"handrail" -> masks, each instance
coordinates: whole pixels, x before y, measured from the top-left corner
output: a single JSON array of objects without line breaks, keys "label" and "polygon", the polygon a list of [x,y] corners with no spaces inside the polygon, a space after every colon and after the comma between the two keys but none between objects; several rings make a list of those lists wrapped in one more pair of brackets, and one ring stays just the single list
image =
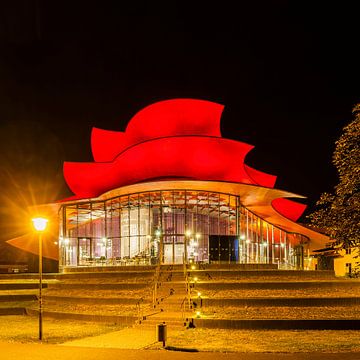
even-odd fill
[{"label": "handrail", "polygon": [[185,315],[186,307],[186,303],[188,298],[189,297],[185,296],[180,306],[181,307],[182,315],[182,320],[185,321]]},{"label": "handrail", "polygon": [[137,301],[136,305],[138,318],[138,324],[140,324],[143,319],[143,312],[140,304],[144,301],[144,298],[142,297]]},{"label": "handrail", "polygon": [[188,309],[191,309],[191,289],[189,281],[189,275],[187,270],[187,266],[184,258],[183,267],[185,281],[186,293],[186,297],[188,304]]},{"label": "handrail", "polygon": [[153,287],[153,296],[152,298],[153,308],[155,308],[157,304],[157,297],[158,299],[157,292],[158,294],[157,290],[160,285],[159,281],[160,277],[160,261],[159,261],[156,267],[154,276]]}]

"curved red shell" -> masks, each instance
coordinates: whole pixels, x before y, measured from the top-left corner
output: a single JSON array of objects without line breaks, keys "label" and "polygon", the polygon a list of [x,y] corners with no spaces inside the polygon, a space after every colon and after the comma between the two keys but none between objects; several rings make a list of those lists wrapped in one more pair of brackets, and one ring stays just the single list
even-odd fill
[{"label": "curved red shell", "polygon": [[[84,163],[64,162],[64,177],[69,187],[76,195],[71,199],[93,198],[113,189],[123,186],[150,180],[167,178],[171,179],[184,178],[195,180],[208,180],[234,182],[258,185],[271,188],[275,185],[276,177],[251,168],[244,163],[246,154],[254,147],[242,142],[221,138],[220,121],[224,106],[210,101],[191,99],[173,99],[155,103],[143,109],[133,116],[128,125],[125,132],[112,131],[93,128],[91,138],[92,151],[95,162],[91,163]],[[304,209],[304,205],[283,199],[273,202],[275,210],[292,220],[299,217]]]}]

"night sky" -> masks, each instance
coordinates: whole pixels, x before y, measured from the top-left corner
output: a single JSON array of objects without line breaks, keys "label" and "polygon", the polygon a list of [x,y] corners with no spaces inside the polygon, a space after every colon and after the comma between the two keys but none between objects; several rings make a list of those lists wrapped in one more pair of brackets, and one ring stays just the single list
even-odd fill
[{"label": "night sky", "polygon": [[154,102],[178,97],[205,99],[225,105],[221,126],[223,137],[244,141],[256,146],[246,159],[248,165],[278,176],[276,187],[306,196],[311,209],[322,192],[332,190],[337,181],[336,171],[331,162],[335,142],[345,125],[352,120],[352,107],[360,101],[358,41],[360,33],[357,16],[358,10],[349,2],[336,2],[272,1],[238,2],[239,8],[229,1],[147,1],[34,1],[0,1],[0,184],[1,240],[18,233],[27,214],[21,210],[28,204],[54,201],[71,195],[62,177],[63,161],[91,161],[90,134],[92,127],[123,131],[131,117],[142,108]]}]

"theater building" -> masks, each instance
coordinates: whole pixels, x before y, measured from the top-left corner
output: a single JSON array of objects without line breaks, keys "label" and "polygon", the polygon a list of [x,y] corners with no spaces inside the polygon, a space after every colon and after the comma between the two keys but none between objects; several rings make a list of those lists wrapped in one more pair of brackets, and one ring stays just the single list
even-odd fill
[{"label": "theater building", "polygon": [[[257,264],[277,264],[280,268],[295,269],[312,268],[311,251],[322,246],[329,238],[295,222],[305,210],[304,205],[293,200],[302,196],[274,188],[276,177],[252,168],[245,164],[246,155],[254,147],[245,143],[220,137],[220,120],[223,106],[209,101],[189,99],[175,99],[158,102],[143,109],[133,116],[124,132],[111,131],[93,128],[91,141],[94,163],[79,163],[65,162],[64,167],[64,177],[74,196],[54,204],[44,205],[54,225],[44,247],[44,256],[59,260],[60,267],[122,266],[128,265],[180,264],[184,262]],[[8,242],[36,254],[37,250],[24,236]]]}]

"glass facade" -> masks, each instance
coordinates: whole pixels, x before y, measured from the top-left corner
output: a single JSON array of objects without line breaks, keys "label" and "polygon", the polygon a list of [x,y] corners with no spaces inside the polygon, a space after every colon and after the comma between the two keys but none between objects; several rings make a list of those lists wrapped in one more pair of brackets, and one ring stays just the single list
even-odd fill
[{"label": "glass facade", "polygon": [[214,192],[186,190],[170,190],[137,193],[101,201],[81,202],[63,205],[60,210],[60,266],[140,265],[152,265],[160,262],[166,264],[179,264],[185,262],[224,263],[272,263],[287,268],[303,268],[303,244],[307,243],[307,238],[299,234],[288,233],[266,222],[242,206],[238,196]]}]

